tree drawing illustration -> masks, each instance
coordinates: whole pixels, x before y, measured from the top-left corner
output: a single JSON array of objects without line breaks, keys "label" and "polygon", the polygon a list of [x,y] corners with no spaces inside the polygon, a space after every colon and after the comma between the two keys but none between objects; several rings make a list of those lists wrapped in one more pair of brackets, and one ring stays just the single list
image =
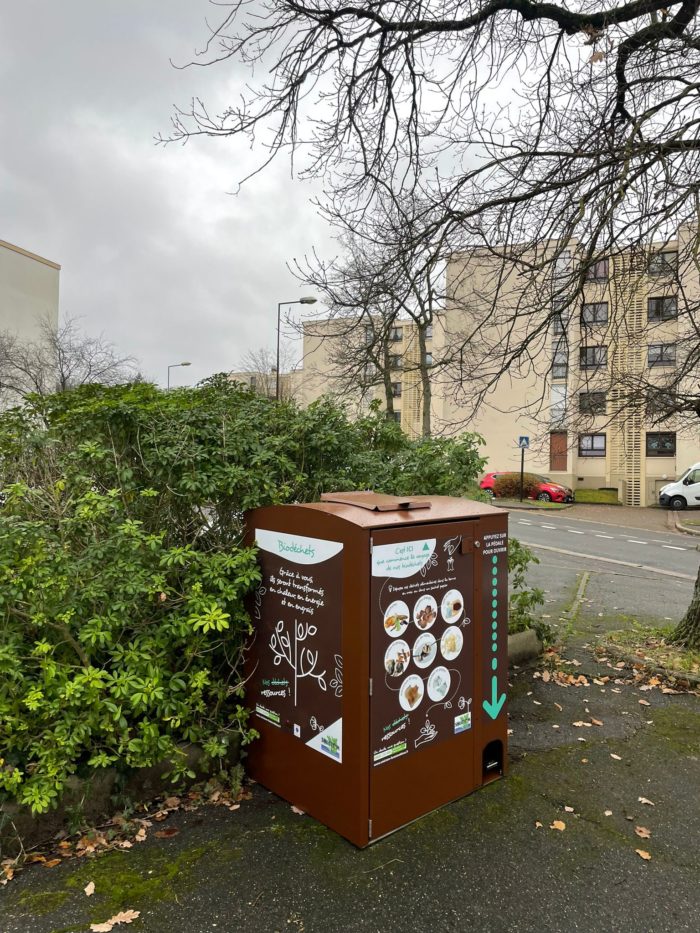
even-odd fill
[{"label": "tree drawing illustration", "polygon": [[318,652],[303,644],[317,633],[317,627],[305,622],[294,621],[293,640],[286,628],[284,621],[280,620],[276,625],[270,640],[270,647],[274,654],[273,663],[279,667],[284,661],[288,664],[294,674],[294,705],[297,706],[297,689],[298,681],[308,677],[315,679],[320,689],[326,692],[325,670],[318,674],[315,669],[318,661]]}]

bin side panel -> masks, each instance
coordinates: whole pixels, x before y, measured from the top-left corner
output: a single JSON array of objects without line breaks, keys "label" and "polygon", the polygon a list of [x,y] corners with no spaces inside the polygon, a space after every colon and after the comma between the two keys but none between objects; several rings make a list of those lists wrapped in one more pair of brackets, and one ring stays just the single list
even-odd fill
[{"label": "bin side panel", "polygon": [[[366,760],[366,730],[357,718],[362,706],[360,693],[364,692],[365,722],[367,715],[367,653],[359,629],[364,624],[357,606],[362,596],[355,561],[364,558],[366,565],[367,533],[343,526],[331,516],[310,516],[297,510],[265,510],[249,515],[249,532],[258,542],[262,580],[251,603],[254,632],[249,649],[247,703],[253,714],[251,723],[261,735],[251,746],[246,768],[254,779],[360,845],[367,843],[367,777],[360,758]],[[294,521],[303,513],[303,527]]]},{"label": "bin side panel", "polygon": [[[477,624],[477,652],[480,658],[477,668],[478,694],[476,701],[475,720],[476,731],[475,778],[478,783],[486,783],[506,773],[508,768],[507,749],[508,706],[507,701],[508,679],[508,597],[507,514],[500,516],[483,517],[479,522],[478,531],[479,548],[475,548],[475,571],[476,589],[475,620]],[[500,754],[500,767],[495,763]]]},{"label": "bin side panel", "polygon": [[372,695],[370,703],[370,803],[373,837],[380,836],[474,789],[474,641],[473,598],[474,584],[472,539],[475,522],[450,522],[374,533],[372,539],[372,563],[370,628]]}]

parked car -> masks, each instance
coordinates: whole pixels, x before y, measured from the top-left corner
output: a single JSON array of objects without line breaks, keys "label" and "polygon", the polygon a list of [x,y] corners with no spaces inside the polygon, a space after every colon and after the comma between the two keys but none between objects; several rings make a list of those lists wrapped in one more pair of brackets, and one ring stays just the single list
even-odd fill
[{"label": "parked car", "polygon": [[[528,498],[549,502],[575,502],[575,496],[573,490],[553,481],[547,477],[536,475],[539,484],[535,494],[530,494]],[[491,496],[495,498],[494,483],[498,477],[507,476],[519,478],[520,474],[505,472],[492,472],[486,474],[480,482],[480,488]]]},{"label": "parked car", "polygon": [[659,504],[663,507],[668,507],[675,510],[684,509],[688,506],[700,506],[700,463],[695,463],[685,471],[677,481],[664,485],[659,492]]}]

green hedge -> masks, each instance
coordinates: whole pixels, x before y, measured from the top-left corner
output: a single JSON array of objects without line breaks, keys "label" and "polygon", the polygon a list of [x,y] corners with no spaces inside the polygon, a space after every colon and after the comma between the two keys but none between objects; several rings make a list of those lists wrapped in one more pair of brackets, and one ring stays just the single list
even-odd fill
[{"label": "green hedge", "polygon": [[259,578],[253,550],[241,546],[243,511],[264,504],[314,500],[323,490],[369,488],[396,494],[461,494],[484,468],[476,437],[411,441],[377,411],[355,422],[328,399],[303,410],[288,402],[277,404],[219,377],[198,388],[163,392],[148,383],[113,388],[89,386],[44,399],[36,398],[0,417],[0,470],[7,500],[0,512],[0,800],[13,799],[41,813],[56,803],[68,775],[96,766],[137,767],[175,756],[182,742],[199,742],[212,759],[224,755],[233,737],[249,740],[241,674],[241,649],[250,625],[243,600]]}]

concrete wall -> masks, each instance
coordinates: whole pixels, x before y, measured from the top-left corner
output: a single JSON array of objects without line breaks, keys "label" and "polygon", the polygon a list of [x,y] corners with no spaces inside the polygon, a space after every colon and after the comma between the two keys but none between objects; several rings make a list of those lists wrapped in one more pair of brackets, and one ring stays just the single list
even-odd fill
[{"label": "concrete wall", "polygon": [[58,324],[59,282],[60,266],[56,263],[33,254],[21,248],[0,240],[0,333],[7,332],[21,339],[32,339],[38,337],[41,321],[48,320],[55,329]]}]

